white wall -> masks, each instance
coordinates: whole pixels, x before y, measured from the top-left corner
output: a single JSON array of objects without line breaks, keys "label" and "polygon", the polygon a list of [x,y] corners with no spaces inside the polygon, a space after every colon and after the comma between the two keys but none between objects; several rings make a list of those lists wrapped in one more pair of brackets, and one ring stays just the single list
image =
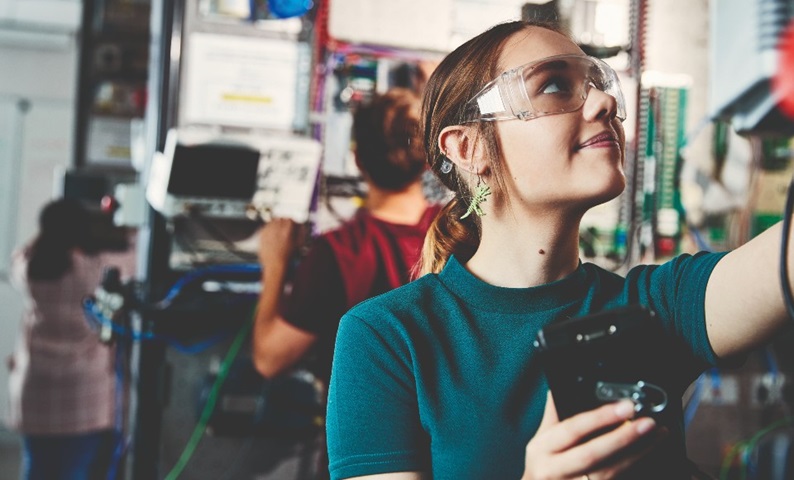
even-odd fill
[{"label": "white wall", "polygon": [[[691,77],[692,85],[688,93],[686,128],[688,133],[693,132],[704,119],[708,110],[709,64],[709,0],[657,0],[648,2],[649,6],[646,42],[646,69],[669,74],[684,74]],[[687,152],[687,158],[707,171],[711,168],[710,142],[711,128],[709,124],[694,139]]]},{"label": "white wall", "polygon": [[[12,0],[0,0],[0,117],[0,124],[11,122],[13,127],[0,133],[0,254],[4,257],[0,267],[0,361],[12,351],[22,310],[19,294],[11,288],[4,273],[8,250],[19,245],[35,233],[38,210],[51,198],[53,187],[53,173],[56,167],[69,165],[71,161],[76,86],[77,54],[75,31],[79,17],[74,15],[76,1],[65,0],[46,2],[35,1],[26,3],[48,8],[39,11],[44,18],[55,17],[61,24],[33,24],[24,18],[28,6]],[[7,373],[3,361],[0,367],[0,415],[5,416],[8,402]]]}]

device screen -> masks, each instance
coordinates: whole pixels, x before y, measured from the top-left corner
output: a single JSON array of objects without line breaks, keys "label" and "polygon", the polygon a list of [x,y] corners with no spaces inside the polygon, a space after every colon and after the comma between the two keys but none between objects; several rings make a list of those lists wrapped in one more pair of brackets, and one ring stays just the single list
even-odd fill
[{"label": "device screen", "polygon": [[188,146],[177,144],[174,151],[174,155],[168,187],[168,192],[175,196],[237,199],[250,200],[256,191],[258,166],[260,157],[259,151],[244,146],[208,144]]}]

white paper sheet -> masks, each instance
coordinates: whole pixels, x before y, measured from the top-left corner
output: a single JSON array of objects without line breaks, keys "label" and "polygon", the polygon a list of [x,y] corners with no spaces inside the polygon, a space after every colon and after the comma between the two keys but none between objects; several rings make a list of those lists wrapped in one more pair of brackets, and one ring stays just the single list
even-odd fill
[{"label": "white paper sheet", "polygon": [[296,117],[296,87],[299,57],[299,44],[293,41],[265,38],[204,33],[197,32],[190,36],[187,51],[185,82],[185,97],[181,102],[183,110],[182,124],[206,124],[290,130]]}]

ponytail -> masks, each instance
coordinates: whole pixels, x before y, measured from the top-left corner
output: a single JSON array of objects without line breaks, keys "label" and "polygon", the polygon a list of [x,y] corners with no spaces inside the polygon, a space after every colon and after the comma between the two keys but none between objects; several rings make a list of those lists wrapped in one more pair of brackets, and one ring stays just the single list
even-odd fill
[{"label": "ponytail", "polygon": [[474,253],[479,245],[480,235],[479,216],[473,215],[461,220],[466,210],[466,204],[456,196],[444,206],[430,226],[426,235],[419,262],[417,266],[415,277],[430,273],[439,273],[445,266],[450,256],[454,254],[462,261],[468,260]]}]

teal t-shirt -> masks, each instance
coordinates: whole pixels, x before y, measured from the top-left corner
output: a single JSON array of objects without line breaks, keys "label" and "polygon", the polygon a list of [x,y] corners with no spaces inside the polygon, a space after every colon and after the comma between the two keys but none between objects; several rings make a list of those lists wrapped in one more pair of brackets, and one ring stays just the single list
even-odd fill
[{"label": "teal t-shirt", "polygon": [[537,331],[550,322],[629,304],[641,304],[653,309],[664,331],[665,355],[657,361],[670,376],[664,386],[672,400],[667,410],[671,442],[657,453],[653,478],[682,478],[685,460],[680,396],[705,367],[717,361],[706,336],[704,313],[705,286],[712,270],[723,254],[682,255],[664,264],[635,267],[623,277],[586,262],[567,278],[532,288],[497,288],[478,279],[452,256],[441,273],[427,275],[409,284],[357,305],[342,318],[337,336],[327,408],[327,430],[331,477],[336,479],[390,472],[417,471],[431,472],[434,479],[519,479],[524,469],[525,447],[539,426],[545,406],[547,386],[532,347]]}]

